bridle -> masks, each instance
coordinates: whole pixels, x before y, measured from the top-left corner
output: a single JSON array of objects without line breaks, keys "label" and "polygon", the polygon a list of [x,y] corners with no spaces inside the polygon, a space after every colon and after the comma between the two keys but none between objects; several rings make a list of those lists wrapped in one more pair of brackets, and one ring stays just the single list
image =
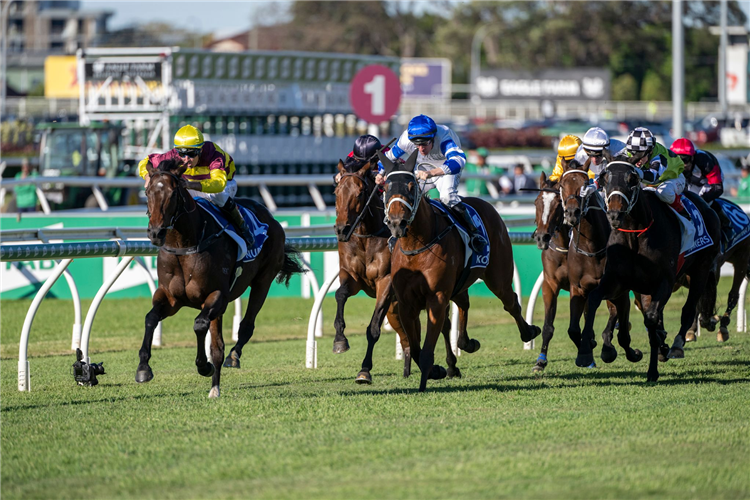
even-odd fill
[{"label": "bridle", "polygon": [[[632,189],[634,190],[629,198],[623,191],[615,190],[609,193],[608,194],[605,187],[605,191],[606,196],[605,198],[605,202],[608,212],[609,210],[609,202],[612,197],[616,195],[622,197],[627,204],[627,209],[623,212],[628,215],[637,202],[640,191],[640,187]],[[625,162],[621,162],[628,165],[633,172],[636,167]]]},{"label": "bridle", "polygon": [[407,222],[407,226],[413,222],[423,194],[421,188],[414,172],[408,171],[393,171],[386,175],[386,183],[393,182],[390,178],[394,175],[406,175],[411,176],[414,181],[414,188],[415,194],[413,195],[414,201],[412,205],[405,199],[400,197],[396,198],[392,197],[392,195],[385,208],[385,214],[384,221],[386,224],[390,222],[388,216],[391,205],[397,202],[406,206],[411,211],[410,216]]},{"label": "bridle", "polygon": [[[582,199],[581,206],[581,212],[576,229],[578,236],[576,243],[571,239],[571,244],[576,252],[588,257],[596,257],[606,252],[606,247],[594,253],[584,251],[580,247],[580,239],[582,234],[580,228],[583,220],[587,214],[589,209],[600,210],[604,210],[599,206],[594,206],[589,204],[589,200],[592,195],[588,195]],[[565,175],[575,173],[584,175],[587,181],[588,179],[588,171],[577,169],[573,169],[563,172],[561,179],[561,183]],[[566,201],[577,198],[575,194],[571,195],[566,198],[563,198],[563,187],[561,184],[560,189],[560,194],[561,204],[564,211],[566,210]]]},{"label": "bridle", "polygon": [[[362,237],[370,237],[374,235],[360,235],[353,233],[361,223],[366,211],[369,211],[372,215],[372,211],[370,204],[378,190],[376,186],[372,191],[364,206],[357,216],[349,231],[345,236],[345,241],[349,241],[352,235],[356,235]],[[343,183],[344,178],[349,177],[353,177],[362,182],[364,188],[367,188],[368,183],[365,178],[362,177],[353,172],[346,172],[341,175],[339,186]]]},{"label": "bridle", "polygon": [[[180,189],[179,181],[182,179],[172,172],[160,171],[155,171],[151,176],[149,183],[150,186],[156,175],[166,175],[172,177],[175,181],[177,186],[171,195],[174,196],[176,191],[179,195],[177,206],[171,217],[168,225],[160,227],[159,230],[169,230],[174,229],[175,224],[182,215],[192,213],[196,209],[194,206],[193,210],[187,210],[187,202],[184,197],[183,190]],[[147,209],[147,215],[150,220],[151,213]]]}]

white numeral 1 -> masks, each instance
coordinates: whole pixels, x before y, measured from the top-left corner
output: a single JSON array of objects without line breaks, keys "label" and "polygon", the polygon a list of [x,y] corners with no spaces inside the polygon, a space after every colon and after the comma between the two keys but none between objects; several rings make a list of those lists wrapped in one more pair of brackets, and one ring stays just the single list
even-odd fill
[{"label": "white numeral 1", "polygon": [[385,75],[376,75],[373,79],[364,86],[365,93],[371,95],[371,113],[377,116],[385,114]]}]

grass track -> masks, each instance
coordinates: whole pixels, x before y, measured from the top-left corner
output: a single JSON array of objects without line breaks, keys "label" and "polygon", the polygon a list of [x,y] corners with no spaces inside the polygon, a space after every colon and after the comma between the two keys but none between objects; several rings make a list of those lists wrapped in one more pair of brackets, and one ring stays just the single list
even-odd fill
[{"label": "grass track", "polygon": [[[346,305],[351,352],[334,356],[330,351],[334,300],[326,301],[326,337],[319,340],[319,370],[304,370],[304,338],[311,301],[270,298],[260,316],[255,338],[245,350],[240,371],[223,370],[221,399],[208,400],[209,380],[196,375],[192,311],[184,311],[164,323],[164,347],[153,349],[154,381],[140,386],[133,381],[148,301],[140,300],[103,301],[92,334],[92,361],[104,361],[107,373],[96,388],[75,387],[70,371],[74,356],[69,351],[72,304],[68,301],[45,301],[35,321],[30,344],[32,393],[17,393],[16,366],[19,333],[29,301],[3,301],[0,338],[2,499],[31,498],[360,498],[750,498],[750,335],[731,332],[730,342],[719,345],[708,332],[686,349],[686,358],[660,366],[662,377],[657,385],[645,384],[646,361],[632,365],[621,354],[615,362],[590,371],[574,367],[574,347],[566,336],[567,301],[558,307],[557,334],[550,349],[550,365],[541,377],[530,373],[537,352],[523,351],[515,327],[496,300],[474,298],[470,316],[470,334],[482,342],[481,351],[458,358],[464,378],[429,383],[427,394],[418,394],[418,369],[408,381],[401,377],[401,362],[394,360],[394,334],[384,334],[376,350],[372,387],[353,384],[367,343],[362,333],[374,304],[370,299],[354,298]],[[638,311],[632,312],[634,346],[646,351],[647,342]],[[683,292],[678,292],[669,306],[666,327],[674,333]],[[435,355],[444,364],[442,343]]]}]

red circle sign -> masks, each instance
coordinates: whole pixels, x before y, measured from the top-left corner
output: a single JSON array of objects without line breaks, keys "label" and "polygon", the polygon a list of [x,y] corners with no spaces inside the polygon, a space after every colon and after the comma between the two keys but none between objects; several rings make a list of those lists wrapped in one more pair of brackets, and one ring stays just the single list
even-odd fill
[{"label": "red circle sign", "polygon": [[360,70],[354,77],[350,86],[350,102],[355,114],[360,118],[370,123],[379,123],[389,120],[397,111],[400,103],[401,93],[400,81],[394,72],[386,66],[380,65],[368,65]]}]

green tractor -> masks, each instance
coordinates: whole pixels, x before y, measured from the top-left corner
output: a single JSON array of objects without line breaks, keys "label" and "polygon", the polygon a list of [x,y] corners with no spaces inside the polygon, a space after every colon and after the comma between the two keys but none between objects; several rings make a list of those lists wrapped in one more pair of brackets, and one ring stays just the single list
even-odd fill
[{"label": "green tractor", "polygon": [[[133,175],[134,162],[123,160],[123,126],[106,123],[93,123],[85,128],[76,123],[53,122],[37,124],[36,128],[39,142],[39,175],[46,177],[117,177]],[[92,208],[99,206],[91,187],[67,186],[56,183],[42,184],[42,188],[53,209]],[[115,206],[129,204],[131,195],[126,188],[101,188],[109,206]]]}]

